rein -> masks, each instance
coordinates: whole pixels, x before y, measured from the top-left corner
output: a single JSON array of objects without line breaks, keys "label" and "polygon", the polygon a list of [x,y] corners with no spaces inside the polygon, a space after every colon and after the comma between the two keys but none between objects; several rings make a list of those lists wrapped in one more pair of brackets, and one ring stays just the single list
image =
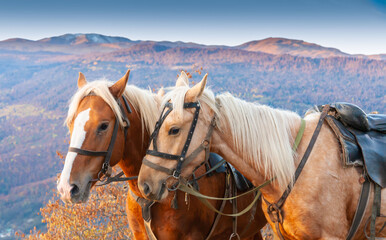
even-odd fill
[{"label": "rein", "polygon": [[[69,148],[68,152],[74,152],[81,155],[89,156],[93,157],[100,156],[104,156],[104,161],[101,169],[98,174],[96,179],[90,180],[90,182],[95,182],[100,181],[101,183],[95,186],[102,186],[108,184],[112,182],[125,181],[139,178],[136,176],[123,178],[120,176],[124,175],[123,171],[112,177],[111,178],[112,170],[110,162],[114,147],[119,127],[119,122],[117,118],[114,125],[113,133],[107,151],[95,151],[72,147]],[[121,111],[124,124],[124,135],[126,140],[127,131],[130,126],[130,122],[124,110],[125,110],[118,98],[117,103]],[[125,107],[129,114],[133,112],[132,111],[125,97],[122,94],[122,97]]]},{"label": "rein", "polygon": [[[202,194],[196,190],[194,188],[190,183],[181,183],[177,186],[178,190],[180,190],[184,192],[192,195],[196,197],[202,202],[210,209],[219,214],[225,216],[233,217],[237,217],[242,215],[249,211],[254,205],[259,198],[261,194],[260,189],[266,186],[271,183],[274,179],[270,179],[265,182],[259,186],[241,194],[231,197],[215,197],[209,196]],[[237,213],[229,214],[223,213],[222,211],[218,211],[208,200],[224,200],[222,201],[230,200],[234,200],[254,192],[256,192],[257,193],[255,197],[251,203],[244,209],[241,211]]]}]

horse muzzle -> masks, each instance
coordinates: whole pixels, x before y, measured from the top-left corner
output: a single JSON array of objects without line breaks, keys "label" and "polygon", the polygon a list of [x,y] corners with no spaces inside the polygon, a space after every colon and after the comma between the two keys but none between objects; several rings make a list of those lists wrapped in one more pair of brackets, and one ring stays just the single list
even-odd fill
[{"label": "horse muzzle", "polygon": [[160,182],[156,184],[152,184],[148,182],[144,181],[144,182],[139,181],[139,189],[144,197],[147,199],[151,200],[158,201],[162,200],[167,197],[166,185],[165,182]]},{"label": "horse muzzle", "polygon": [[75,183],[71,184],[67,183],[61,183],[60,181],[57,187],[61,197],[61,200],[65,203],[83,203],[87,202],[89,196],[92,183],[88,182],[83,188],[80,184]]}]

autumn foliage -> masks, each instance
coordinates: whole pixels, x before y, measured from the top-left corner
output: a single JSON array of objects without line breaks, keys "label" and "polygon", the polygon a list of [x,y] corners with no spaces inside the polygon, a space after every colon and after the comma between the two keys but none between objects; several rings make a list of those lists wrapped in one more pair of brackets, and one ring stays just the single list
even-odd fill
[{"label": "autumn foliage", "polygon": [[47,231],[44,233],[35,230],[31,231],[29,235],[22,233],[16,233],[17,239],[26,239],[30,240],[45,239],[131,239],[131,233],[128,226],[125,207],[127,192],[127,183],[114,183],[101,187],[95,187],[91,194],[87,203],[83,204],[65,204],[60,200],[56,190],[52,197],[44,207],[39,210],[43,218],[43,222],[47,224]]}]

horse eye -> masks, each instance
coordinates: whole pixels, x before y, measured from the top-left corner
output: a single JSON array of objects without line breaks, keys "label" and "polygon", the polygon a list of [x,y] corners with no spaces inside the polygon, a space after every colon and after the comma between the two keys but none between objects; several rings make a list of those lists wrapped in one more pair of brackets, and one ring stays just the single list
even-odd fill
[{"label": "horse eye", "polygon": [[169,131],[169,135],[177,135],[179,133],[180,129],[178,128],[171,128]]},{"label": "horse eye", "polygon": [[105,131],[108,127],[109,124],[107,123],[103,123],[99,125],[101,126],[98,127],[98,131]]}]

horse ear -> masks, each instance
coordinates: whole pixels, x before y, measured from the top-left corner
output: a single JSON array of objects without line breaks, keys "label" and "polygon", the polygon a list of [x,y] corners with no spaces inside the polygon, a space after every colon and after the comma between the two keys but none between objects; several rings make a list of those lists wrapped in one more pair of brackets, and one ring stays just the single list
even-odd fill
[{"label": "horse ear", "polygon": [[189,82],[187,74],[183,71],[181,71],[181,73],[179,77],[176,82],[176,86],[175,84],[176,87],[185,86],[189,86]]},{"label": "horse ear", "polygon": [[206,74],[200,82],[186,92],[185,99],[186,102],[195,102],[202,94],[205,88],[207,82],[207,78],[208,74]]},{"label": "horse ear", "polygon": [[79,72],[79,76],[77,84],[79,89],[83,87],[83,86],[87,84],[86,78],[85,77],[83,73]]},{"label": "horse ear", "polygon": [[164,94],[165,96],[165,92],[164,88],[160,88],[158,92],[157,91],[157,96],[161,98],[163,98]]},{"label": "horse ear", "polygon": [[113,85],[110,87],[109,88],[110,91],[113,96],[117,99],[121,97],[124,92],[128,79],[129,78],[130,70],[128,70],[124,76]]}]

